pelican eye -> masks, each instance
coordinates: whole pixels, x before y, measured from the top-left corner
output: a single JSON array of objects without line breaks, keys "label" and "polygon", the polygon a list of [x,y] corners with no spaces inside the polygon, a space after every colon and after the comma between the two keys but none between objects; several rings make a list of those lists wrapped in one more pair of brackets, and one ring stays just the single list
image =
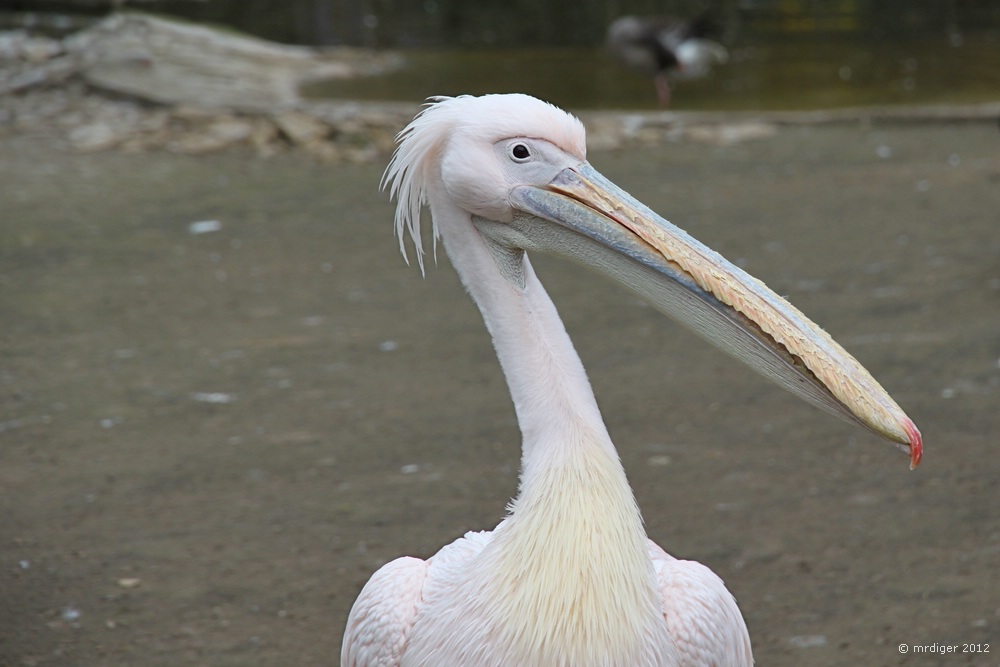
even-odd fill
[{"label": "pelican eye", "polygon": [[515,143],[510,149],[510,155],[516,162],[526,162],[531,156],[531,152],[525,143]]}]

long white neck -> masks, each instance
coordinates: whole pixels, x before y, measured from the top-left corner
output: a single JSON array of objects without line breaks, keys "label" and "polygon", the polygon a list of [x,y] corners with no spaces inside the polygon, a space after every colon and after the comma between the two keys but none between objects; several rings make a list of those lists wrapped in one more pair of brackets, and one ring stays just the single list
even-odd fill
[{"label": "long white neck", "polygon": [[483,599],[498,601],[496,632],[523,649],[519,664],[652,664],[661,648],[648,646],[648,638],[664,620],[654,582],[641,517],[619,459],[608,434],[582,364],[553,305],[527,259],[523,256],[524,288],[505,279],[470,217],[447,202],[430,202],[447,251],[464,284],[479,307],[490,332],[512,396],[523,437],[521,487],[508,518],[495,530],[486,568],[493,591]]},{"label": "long white neck", "polygon": [[446,250],[464,285],[478,306],[491,336],[512,397],[522,435],[525,473],[529,472],[537,457],[546,457],[541,444],[550,449],[581,431],[613,452],[613,448],[585,371],[553,303],[535,274],[527,256],[522,257],[525,287],[513,284],[502,275],[484,240],[471,222],[470,215],[447,203],[434,205],[435,216]]}]

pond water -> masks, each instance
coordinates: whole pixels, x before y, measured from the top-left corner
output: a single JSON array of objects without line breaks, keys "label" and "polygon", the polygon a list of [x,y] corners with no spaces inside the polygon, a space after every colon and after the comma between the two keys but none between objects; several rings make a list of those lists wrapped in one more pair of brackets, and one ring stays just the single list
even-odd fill
[{"label": "pond water", "polygon": [[[736,110],[761,109],[807,109],[888,104],[965,104],[1000,99],[1000,41],[991,35],[968,36],[954,43],[942,35],[933,38],[878,43],[842,38],[772,40],[765,45],[732,48],[730,62],[716,69],[708,78],[677,83],[672,108]],[[406,66],[386,76],[318,83],[304,91],[311,97],[332,97],[365,100],[415,100],[438,94],[525,92],[571,108],[655,108],[658,102],[651,80],[621,69],[605,50],[597,48],[462,50],[429,49],[404,52]]]},{"label": "pond water", "polygon": [[[411,102],[433,95],[519,91],[576,109],[608,108],[631,109],[656,108],[657,98],[651,80],[621,69],[602,46],[607,23],[624,14],[693,16],[699,9],[696,3],[670,0],[654,3],[641,0],[597,1],[553,0],[543,3],[515,0],[504,3],[470,3],[457,0],[428,0],[418,3],[317,0],[214,0],[210,3],[185,0],[144,0],[140,9],[188,20],[226,26],[273,41],[303,44],[395,49],[404,55],[407,66],[387,76],[313,84],[306,92],[309,97]],[[761,109],[810,109],[889,104],[963,104],[1000,100],[1000,3],[915,0],[899,5],[841,0],[716,0],[710,21],[732,57],[706,79],[678,83],[671,102],[676,109],[756,110]],[[66,2],[77,11],[94,11],[93,3]]]}]

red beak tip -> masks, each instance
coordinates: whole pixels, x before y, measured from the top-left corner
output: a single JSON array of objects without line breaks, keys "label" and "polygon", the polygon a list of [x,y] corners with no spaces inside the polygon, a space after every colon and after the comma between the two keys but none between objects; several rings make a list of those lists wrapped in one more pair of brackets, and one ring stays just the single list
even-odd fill
[{"label": "red beak tip", "polygon": [[907,419],[903,426],[909,438],[909,450],[911,458],[910,469],[912,470],[919,466],[921,462],[923,454],[923,450],[922,437],[919,430],[913,422]]}]

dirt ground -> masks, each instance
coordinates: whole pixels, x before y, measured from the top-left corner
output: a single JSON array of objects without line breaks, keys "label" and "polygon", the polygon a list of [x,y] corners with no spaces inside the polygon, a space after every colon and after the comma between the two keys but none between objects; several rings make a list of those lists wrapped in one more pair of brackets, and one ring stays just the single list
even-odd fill
[{"label": "dirt ground", "polygon": [[[264,160],[240,152],[197,158],[167,154],[75,154],[51,140],[7,135],[0,147],[0,666],[336,666],[345,616],[363,584],[379,565],[402,554],[427,557],[465,531],[493,528],[516,489],[519,445],[512,407],[482,322],[443,256],[424,279],[401,260],[391,229],[392,206],[376,188],[383,165],[324,166],[296,154]],[[1000,236],[1000,132],[995,124],[942,124],[785,128],[772,138],[723,147],[692,143],[591,154],[591,163],[634,195],[773,286],[826,328],[870,369],[923,430],[927,454],[916,472],[891,445],[802,404],[593,273],[553,259],[535,260],[581,352],[654,540],[677,556],[699,560],[723,576],[745,613],[759,665],[1000,665]],[[218,220],[221,230],[192,234],[191,223]],[[918,652],[933,643],[958,647],[956,654]]]}]

